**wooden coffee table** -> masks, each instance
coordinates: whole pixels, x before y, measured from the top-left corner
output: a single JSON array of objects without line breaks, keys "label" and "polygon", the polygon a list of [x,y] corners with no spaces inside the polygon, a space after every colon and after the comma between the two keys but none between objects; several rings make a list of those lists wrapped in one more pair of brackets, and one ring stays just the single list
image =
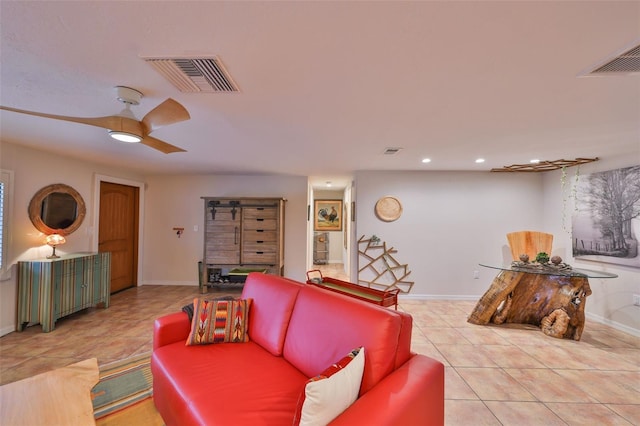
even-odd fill
[{"label": "wooden coffee table", "polygon": [[616,278],[617,275],[605,272],[580,269],[572,269],[567,271],[537,270],[524,269],[507,266],[502,267],[480,264],[480,266],[500,270],[490,287],[480,299],[468,319],[469,323],[481,325],[491,324],[528,324],[538,326],[545,334],[553,337],[580,340],[584,327],[586,298],[592,293],[587,278]]}]

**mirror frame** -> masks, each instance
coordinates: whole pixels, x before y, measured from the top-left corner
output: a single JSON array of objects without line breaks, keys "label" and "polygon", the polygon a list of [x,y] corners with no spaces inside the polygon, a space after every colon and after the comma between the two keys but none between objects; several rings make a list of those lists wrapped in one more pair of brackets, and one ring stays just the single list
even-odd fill
[{"label": "mirror frame", "polygon": [[[28,211],[30,219],[34,226],[41,232],[47,235],[56,233],[65,236],[70,234],[79,228],[83,221],[86,214],[86,207],[82,196],[73,188],[64,184],[53,184],[44,187],[37,192],[30,201]],[[43,221],[41,215],[42,203],[46,197],[53,193],[63,193],[71,195],[77,203],[77,213],[75,221],[69,226],[63,229],[54,229],[46,225]]]}]

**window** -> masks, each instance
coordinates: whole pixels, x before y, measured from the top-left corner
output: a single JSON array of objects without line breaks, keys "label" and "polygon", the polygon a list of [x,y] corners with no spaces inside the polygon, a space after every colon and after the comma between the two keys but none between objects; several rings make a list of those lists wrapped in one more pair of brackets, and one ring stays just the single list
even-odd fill
[{"label": "window", "polygon": [[9,279],[10,265],[8,264],[9,228],[9,222],[11,209],[10,208],[13,180],[13,172],[0,169],[0,280]]}]

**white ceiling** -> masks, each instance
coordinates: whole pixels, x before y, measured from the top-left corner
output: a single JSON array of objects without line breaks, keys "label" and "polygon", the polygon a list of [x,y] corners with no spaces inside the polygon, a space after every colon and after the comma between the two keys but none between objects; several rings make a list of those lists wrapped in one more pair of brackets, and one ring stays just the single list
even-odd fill
[{"label": "white ceiling", "polygon": [[[350,176],[355,170],[483,170],[527,162],[533,158],[548,160],[634,155],[640,160],[640,76],[577,77],[581,73],[640,41],[640,1],[543,1],[336,2],[330,1],[224,2],[0,1],[0,105],[42,112],[85,117],[117,114],[123,106],[115,99],[113,86],[124,85],[138,89],[146,96],[133,111],[139,119],[169,96],[187,107],[192,119],[154,131],[153,136],[189,151],[165,155],[142,145],[116,143],[100,128],[1,111],[0,120],[2,140],[150,173],[273,173],[316,177],[318,182]],[[240,93],[181,93],[140,57],[153,56],[205,56],[218,55],[239,87]],[[385,147],[403,147],[396,156],[383,156]],[[486,157],[485,164],[475,164],[476,157]],[[420,163],[423,157],[431,157],[431,164]]]}]

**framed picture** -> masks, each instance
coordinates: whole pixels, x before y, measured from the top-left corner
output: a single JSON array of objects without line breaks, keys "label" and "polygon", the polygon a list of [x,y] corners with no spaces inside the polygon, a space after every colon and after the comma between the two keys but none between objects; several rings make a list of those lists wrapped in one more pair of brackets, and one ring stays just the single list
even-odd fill
[{"label": "framed picture", "polygon": [[640,268],[640,185],[640,165],[624,168],[580,176],[575,188],[575,211],[572,218],[572,236],[573,256],[577,259],[601,262]]},{"label": "framed picture", "polygon": [[315,200],[314,205],[314,231],[342,231],[343,215],[342,200]]}]

